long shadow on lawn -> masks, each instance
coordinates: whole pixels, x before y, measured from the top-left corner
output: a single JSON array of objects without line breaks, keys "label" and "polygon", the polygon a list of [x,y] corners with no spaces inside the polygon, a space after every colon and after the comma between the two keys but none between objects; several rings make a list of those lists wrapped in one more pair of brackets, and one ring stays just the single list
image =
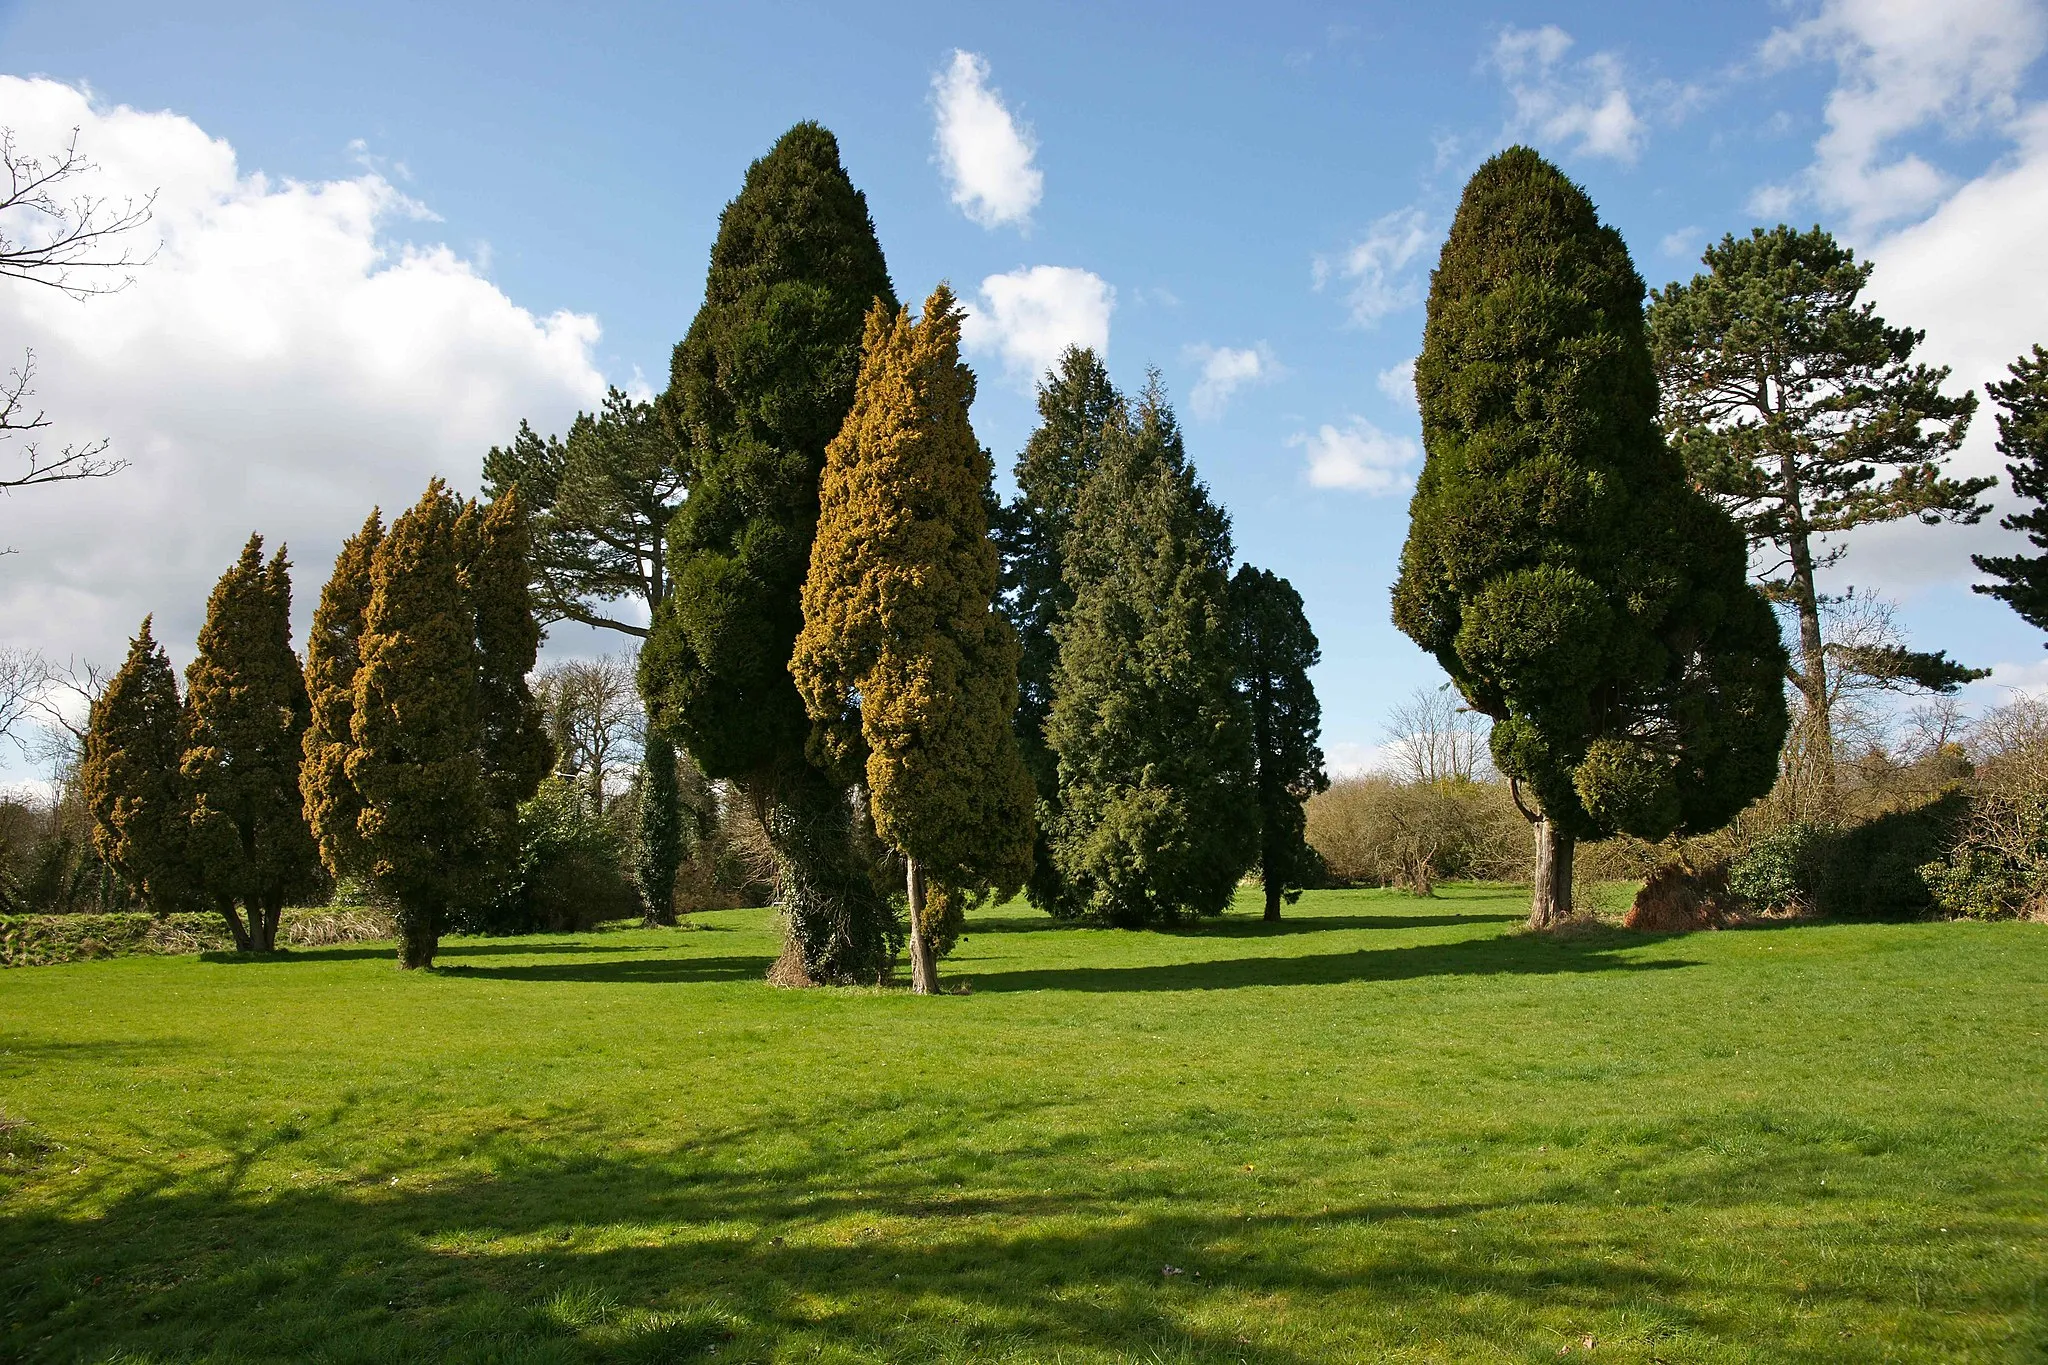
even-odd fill
[{"label": "long shadow on lawn", "polygon": [[1645,959],[1620,956],[1624,949],[1641,946],[1640,941],[1564,940],[1517,935],[1439,944],[1411,945],[1332,954],[1267,956],[1153,965],[1049,968],[994,972],[964,967],[959,974],[970,979],[976,992],[1053,990],[1105,992],[1214,990],[1253,986],[1322,985],[1440,976],[1662,971],[1697,965],[1694,961],[1673,958]]},{"label": "long shadow on lawn", "polygon": [[1241,915],[1195,920],[1163,929],[1106,930],[1100,925],[1062,922],[1047,916],[973,918],[967,924],[965,935],[1043,932],[1065,930],[1084,932],[1163,933],[1178,937],[1261,938],[1341,930],[1389,930],[1522,921],[1525,914],[1455,913],[1404,915],[1393,914],[1310,915],[1273,922]]},{"label": "long shadow on lawn", "polygon": [[492,966],[472,966],[458,963],[441,966],[438,970],[452,977],[508,980],[619,983],[705,982],[764,978],[774,959],[771,955],[740,955],[732,956],[682,958],[667,956],[596,962]]},{"label": "long shadow on lawn", "polygon": [[[498,955],[533,956],[560,954],[643,954],[666,951],[668,945],[597,945],[580,942],[535,944],[528,942],[479,943],[459,941],[443,944],[437,951],[436,962],[448,959]],[[247,954],[230,951],[209,951],[198,954],[202,961],[246,965],[282,965],[295,962],[379,959],[395,959],[395,947],[387,943],[376,947],[357,947],[285,948],[274,954]]]}]

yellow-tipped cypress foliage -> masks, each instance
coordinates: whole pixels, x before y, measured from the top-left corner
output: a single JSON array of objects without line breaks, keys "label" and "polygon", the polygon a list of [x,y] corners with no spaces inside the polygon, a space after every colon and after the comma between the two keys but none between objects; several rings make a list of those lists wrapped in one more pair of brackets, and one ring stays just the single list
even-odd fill
[{"label": "yellow-tipped cypress foliage", "polygon": [[[790,666],[814,724],[813,742],[821,758],[838,771],[864,776],[878,836],[903,854],[908,868],[914,989],[927,994],[934,986],[936,954],[931,910],[988,888],[1012,894],[1031,868],[1033,787],[1009,727],[1017,696],[1018,647],[1012,627],[992,607],[1000,570],[987,519],[992,466],[968,422],[975,378],[958,358],[962,310],[943,284],[927,300],[922,321],[878,303],[868,316],[853,410],[827,451],[817,529],[803,593],[804,621]],[[942,892],[928,907],[926,882]]]},{"label": "yellow-tipped cypress foliage", "polygon": [[[252,534],[237,563],[222,576],[209,601],[194,660],[187,672],[183,777],[191,793],[191,851],[198,880],[244,950],[272,951],[284,903],[315,889],[319,854],[304,818],[299,778],[309,706],[301,663],[290,646],[290,569],[282,549],[265,565],[261,537]],[[246,926],[235,915],[237,901],[247,915]]]},{"label": "yellow-tipped cypress foliage", "polygon": [[475,612],[464,582],[457,527],[462,507],[437,478],[414,507],[396,519],[374,553],[351,722],[353,746],[345,771],[364,802],[358,824],[372,884],[394,910],[400,930],[400,963],[407,968],[430,966],[442,932],[473,897],[481,878],[491,821],[483,770],[484,725],[480,714]]},{"label": "yellow-tipped cypress foliage", "polygon": [[190,897],[190,869],[187,855],[189,806],[181,775],[184,722],[175,673],[162,647],[153,639],[151,618],[145,618],[123,665],[92,706],[79,769],[80,790],[94,821],[92,836],[95,849],[157,914],[184,908]]},{"label": "yellow-tipped cypress foliage", "polygon": [[347,777],[346,762],[354,743],[351,732],[356,677],[361,661],[361,639],[371,594],[371,562],[385,532],[380,513],[374,509],[359,531],[345,542],[313,616],[306,657],[306,681],[311,709],[300,779],[307,823],[315,835],[324,864],[335,877],[363,871],[364,857],[357,824],[362,808],[361,797]]}]

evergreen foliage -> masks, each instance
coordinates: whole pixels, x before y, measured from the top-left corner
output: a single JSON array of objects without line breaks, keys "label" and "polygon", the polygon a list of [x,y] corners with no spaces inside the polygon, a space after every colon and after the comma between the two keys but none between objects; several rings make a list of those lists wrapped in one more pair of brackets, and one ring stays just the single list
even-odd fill
[{"label": "evergreen foliage", "polygon": [[347,758],[353,747],[352,720],[364,620],[371,596],[371,564],[385,532],[379,511],[373,510],[357,533],[345,541],[313,615],[306,651],[306,680],[310,709],[300,779],[305,815],[329,874],[338,877],[362,871],[364,862],[358,824],[363,804],[346,771]]},{"label": "evergreen foliage", "polygon": [[[1832,757],[1830,653],[1822,632],[1823,601],[1815,575],[1841,558],[1847,546],[1823,540],[1868,525],[1906,519],[1973,524],[1989,509],[1977,499],[1996,479],[1947,477],[1942,470],[1967,431],[1977,398],[1942,393],[1949,370],[1912,362],[1925,332],[1888,325],[1860,295],[1873,268],[1819,227],[1803,232],[1782,226],[1720,241],[1703,255],[1708,272],[1656,292],[1649,309],[1649,330],[1662,391],[1664,425],[1695,481],[1733,515],[1755,549],[1771,556],[1764,591],[1793,610],[1799,629],[1799,661],[1786,675],[1800,694],[1816,752]],[[1901,652],[1897,658],[1844,662],[1890,670],[1883,676],[1941,692],[1983,675],[1936,654]]]},{"label": "evergreen foliage", "polygon": [[995,517],[994,534],[1003,554],[1002,603],[1020,641],[1019,696],[1013,728],[1040,802],[1039,828],[1027,890],[1035,907],[1057,913],[1070,899],[1070,890],[1059,875],[1046,835],[1058,807],[1058,763],[1044,736],[1059,655],[1054,630],[1073,602],[1065,577],[1063,547],[1077,512],[1083,487],[1101,464],[1105,445],[1124,421],[1124,402],[1093,350],[1070,346],[1038,388],[1039,424],[1019,456],[1014,471],[1020,494]]},{"label": "evergreen foliage", "polygon": [[1471,177],[1433,278],[1416,378],[1426,452],[1393,601],[1395,624],[1438,658],[1471,706],[1495,720],[1490,742],[1497,767],[1537,800],[1538,872],[1531,922],[1538,927],[1570,912],[1570,863],[1575,840],[1623,832],[1650,839],[1719,827],[1772,784],[1786,725],[1782,648],[1769,604],[1747,584],[1744,537],[1729,517],[1692,488],[1658,427],[1657,386],[1642,318],[1643,285],[1618,234],[1600,223],[1585,193],[1534,152],[1518,146],[1494,157]]},{"label": "evergreen foliage", "polygon": [[485,725],[480,696],[477,618],[464,582],[458,527],[463,508],[436,478],[416,505],[397,519],[375,550],[371,567],[371,596],[364,617],[346,773],[364,801],[359,824],[369,876],[381,899],[390,904],[399,926],[401,966],[430,967],[441,934],[480,893],[493,831],[493,812],[484,764]]},{"label": "evergreen foliage", "polygon": [[685,856],[685,835],[675,746],[658,728],[650,727],[643,746],[638,838],[635,853],[635,884],[641,898],[644,921],[649,925],[667,925],[676,923],[675,890],[678,872]]},{"label": "evergreen foliage", "polygon": [[189,855],[189,799],[181,775],[184,718],[174,670],[163,648],[153,639],[151,619],[146,616],[122,666],[93,705],[82,747],[78,781],[84,801],[93,818],[92,842],[96,850],[158,915],[185,909],[192,895]]},{"label": "evergreen foliage", "polygon": [[1230,600],[1235,631],[1239,681],[1250,715],[1260,833],[1260,863],[1266,920],[1279,920],[1282,900],[1291,903],[1320,877],[1321,861],[1306,840],[1305,802],[1330,786],[1319,742],[1321,711],[1308,671],[1320,661],[1320,645],[1307,619],[1300,596],[1286,579],[1246,564],[1231,581]]},{"label": "evergreen foliage", "polygon": [[1013,895],[1031,867],[1033,787],[1009,727],[1016,700],[1016,635],[994,606],[1001,565],[987,528],[993,466],[975,438],[967,413],[976,389],[971,372],[958,360],[962,310],[943,284],[928,298],[921,321],[879,303],[868,315],[855,405],[829,449],[820,492],[820,516],[803,595],[804,621],[790,666],[812,720],[819,759],[845,777],[864,776],[877,836],[903,855],[908,869],[914,989],[928,994],[935,984],[936,951],[926,930],[925,881],[955,893],[989,890]]},{"label": "evergreen foliage", "polygon": [[[251,535],[239,559],[214,588],[186,680],[186,714],[182,777],[191,798],[191,856],[201,891],[219,910],[241,949],[274,951],[278,924],[287,899],[304,896],[318,885],[318,851],[304,816],[299,780],[310,705],[300,661],[290,646],[290,569],[283,549],[264,563],[261,536]],[[237,902],[244,908],[246,925],[235,912]]]},{"label": "evergreen foliage", "polygon": [[849,807],[839,786],[804,756],[810,724],[787,667],[802,620],[801,594],[818,513],[818,484],[826,449],[852,405],[865,313],[878,300],[893,310],[896,302],[866,203],[840,165],[836,139],[815,123],[801,123],[750,167],[742,191],[722,213],[701,308],[673,357],[670,383],[656,409],[689,457],[690,495],[669,526],[671,585],[642,654],[641,679],[653,719],[687,749],[707,777],[734,779],[760,810],[777,856],[791,940],[778,980],[875,981],[888,969],[894,918],[850,840]]},{"label": "evergreen foliage", "polygon": [[[2013,494],[2033,504],[2028,510],[2002,516],[2000,524],[2006,530],[2024,532],[2034,549],[2048,552],[2048,348],[2036,344],[2031,353],[2011,363],[2008,381],[1986,385],[2000,409],[1998,450],[2008,459],[2007,469]],[[1971,556],[1975,567],[2002,582],[1976,585],[1974,590],[2006,602],[2026,621],[2048,632],[2048,553],[2031,555]]]},{"label": "evergreen foliage", "polygon": [[463,562],[463,585],[475,621],[477,706],[482,733],[481,772],[485,797],[491,811],[491,840],[497,850],[487,864],[502,877],[519,839],[519,805],[532,797],[554,763],[554,753],[540,708],[528,686],[541,636],[530,596],[527,522],[517,487],[508,487],[490,504],[469,502],[458,517],[456,535]]},{"label": "evergreen foliage", "polygon": [[1180,431],[1154,376],[1127,423],[1105,445],[1102,467],[1087,481],[1066,545],[1064,575],[1074,601],[1053,632],[1060,650],[1045,738],[1058,759],[1059,809],[1052,817],[1049,842],[1055,865],[1075,890],[1067,910],[1125,926],[1168,924],[1189,913],[1218,914],[1226,908],[1238,879],[1257,857],[1258,817],[1247,709],[1235,686],[1236,664],[1228,598],[1231,545],[1228,517],[1210,499],[1186,459]]},{"label": "evergreen foliage", "polygon": [[531,558],[536,614],[543,623],[564,619],[644,638],[648,628],[608,613],[605,604],[636,598],[651,612],[668,596],[667,529],[681,501],[687,474],[684,450],[649,402],[638,402],[613,387],[596,414],[578,413],[565,439],[539,437],[525,421],[508,447],[492,447],[483,463],[484,498],[495,503],[516,484],[531,515]]}]

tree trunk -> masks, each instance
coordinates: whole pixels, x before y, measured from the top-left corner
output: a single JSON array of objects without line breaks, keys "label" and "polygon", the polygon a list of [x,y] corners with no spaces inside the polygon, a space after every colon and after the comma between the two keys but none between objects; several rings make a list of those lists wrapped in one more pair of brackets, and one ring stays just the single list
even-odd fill
[{"label": "tree trunk", "polygon": [[267,898],[263,908],[264,918],[263,951],[274,952],[276,948],[283,906],[283,896],[272,896]]},{"label": "tree trunk", "polygon": [[916,860],[906,856],[907,891],[909,903],[909,947],[912,964],[912,992],[917,995],[930,995],[936,992],[936,960],[924,927],[926,900],[926,885],[923,873]]},{"label": "tree trunk", "polygon": [[1536,867],[1531,912],[1526,926],[1532,930],[1547,929],[1569,918],[1573,912],[1572,893],[1573,861],[1576,838],[1545,817],[1536,821],[1533,826],[1536,844]]},{"label": "tree trunk", "polygon": [[217,906],[227,925],[237,950],[241,952],[249,952],[254,950],[252,936],[235,907],[232,898],[223,898],[217,902]]},{"label": "tree trunk", "polygon": [[778,985],[876,984],[887,977],[896,947],[894,914],[852,841],[852,815],[846,791],[805,762],[785,774],[757,779],[754,793],[762,806],[764,827],[777,862],[778,894],[785,921],[785,948],[768,977]]},{"label": "tree trunk", "polygon": [[397,916],[399,936],[399,961],[402,969],[411,970],[431,967],[438,948],[438,934],[430,915],[400,907]]},{"label": "tree trunk", "polygon": [[1828,677],[1811,540],[1804,514],[1802,492],[1793,455],[1781,455],[1781,498],[1787,512],[1786,539],[1790,563],[1789,586],[1798,621],[1799,639],[1799,664],[1793,681],[1804,701],[1805,756],[1817,779],[1817,795],[1826,811],[1834,810],[1835,782]]},{"label": "tree trunk", "polygon": [[1268,874],[1263,878],[1264,896],[1264,912],[1263,917],[1266,922],[1278,922],[1282,919],[1281,906],[1283,897],[1280,877]]}]

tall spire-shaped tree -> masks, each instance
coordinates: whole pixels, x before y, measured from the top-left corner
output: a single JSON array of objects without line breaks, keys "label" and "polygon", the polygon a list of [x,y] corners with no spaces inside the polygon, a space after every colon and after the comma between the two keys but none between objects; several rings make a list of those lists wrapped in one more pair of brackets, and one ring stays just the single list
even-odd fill
[{"label": "tall spire-shaped tree", "polygon": [[359,821],[367,872],[398,918],[402,967],[430,967],[443,930],[479,893],[492,826],[490,797],[484,771],[485,727],[479,699],[476,613],[465,586],[457,527],[462,507],[436,478],[418,503],[396,520],[375,550],[356,677],[347,776],[364,803]]},{"label": "tall spire-shaped tree", "polygon": [[897,305],[865,199],[846,176],[833,135],[814,123],[801,123],[749,169],[743,189],[722,214],[701,309],[674,353],[670,385],[656,407],[689,455],[690,495],[669,525],[671,588],[641,656],[641,680],[654,720],[686,747],[708,777],[731,779],[761,812],[778,860],[789,942],[774,975],[784,981],[874,981],[886,971],[893,953],[894,917],[851,839],[850,810],[843,787],[804,755],[809,722],[787,667],[802,620],[801,592],[818,515],[818,482],[829,444],[853,402],[864,316],[875,301]]},{"label": "tall spire-shaped tree", "polygon": [[[2024,532],[2036,550],[2048,551],[2048,349],[2038,344],[2009,367],[2010,379],[1986,387],[2000,408],[1998,449],[2009,461],[2007,468],[2013,493],[2033,506],[2000,519],[2003,529]],[[2011,606],[2025,621],[2048,631],[2048,552],[2029,556],[1971,556],[1974,566],[2002,582],[1975,586],[1975,591],[1996,597]]]},{"label": "tall spire-shaped tree", "polygon": [[[260,536],[251,535],[240,558],[215,587],[187,676],[186,743],[181,769],[192,796],[192,850],[201,883],[243,950],[272,951],[285,901],[313,890],[317,879],[317,849],[304,818],[299,775],[310,708],[301,665],[290,644],[290,571],[282,549],[265,565]],[[246,926],[235,915],[237,901],[245,908]]]},{"label": "tall spire-shaped tree", "polygon": [[1305,801],[1330,785],[1320,744],[1320,705],[1307,672],[1320,660],[1320,648],[1297,592],[1286,579],[1246,564],[1232,579],[1230,598],[1237,643],[1239,683],[1250,713],[1260,833],[1260,863],[1267,921],[1280,920],[1282,900],[1293,902],[1320,872],[1320,860],[1306,841]]},{"label": "tall spire-shaped tree", "polygon": [[519,804],[532,797],[555,760],[542,713],[528,686],[541,637],[530,592],[529,539],[527,521],[517,486],[505,488],[492,503],[467,503],[458,519],[456,533],[463,564],[463,583],[475,621],[478,714],[482,732],[480,758],[484,795],[492,813],[490,869],[500,878],[508,874],[516,858]]},{"label": "tall spire-shaped tree", "polygon": [[385,533],[380,513],[374,508],[359,531],[345,542],[313,614],[306,657],[306,679],[310,708],[300,779],[306,819],[318,843],[323,863],[335,877],[362,871],[362,844],[357,825],[363,807],[360,796],[347,776],[346,763],[354,744],[352,732],[356,677],[361,661],[361,639],[371,594],[371,564]]},{"label": "tall spire-shaped tree", "polygon": [[920,322],[878,303],[868,318],[854,410],[827,452],[818,529],[803,595],[805,622],[790,665],[828,765],[864,774],[878,836],[904,855],[907,870],[914,991],[929,995],[936,985],[936,959],[925,891],[928,880],[952,898],[990,888],[1012,894],[1030,869],[1033,790],[1009,727],[1016,700],[1017,645],[1013,631],[994,607],[1000,563],[986,526],[993,468],[968,422],[974,378],[958,358],[962,310],[944,284],[931,294]]},{"label": "tall spire-shaped tree", "polygon": [[1124,420],[1124,402],[1094,350],[1069,346],[1038,387],[1039,423],[1017,460],[1015,474],[1020,493],[995,519],[995,538],[1004,555],[1003,606],[1020,639],[1019,701],[1013,728],[1037,790],[1041,820],[1028,889],[1034,906],[1059,913],[1072,896],[1052,859],[1046,833],[1058,808],[1058,764],[1045,736],[1058,660],[1055,629],[1073,602],[1073,594],[1064,577],[1064,544],[1079,509],[1082,488],[1102,463],[1105,447]]},{"label": "tall spire-shaped tree", "polygon": [[1393,601],[1395,624],[1436,656],[1473,708],[1493,718],[1492,755],[1520,794],[1534,794],[1538,857],[1532,928],[1568,915],[1574,841],[1621,831],[1648,838],[1718,827],[1771,785],[1786,724],[1782,649],[1768,604],[1746,582],[1745,543],[1733,521],[1694,490],[1658,427],[1657,388],[1641,312],[1644,289],[1618,233],[1600,223],[1587,195],[1534,152],[1517,146],[1492,158],[1471,177],[1434,274],[1416,380],[1426,452]]},{"label": "tall spire-shaped tree", "polygon": [[1112,923],[1130,926],[1171,922],[1190,912],[1213,915],[1226,909],[1239,878],[1257,857],[1257,818],[1248,712],[1239,692],[1227,593],[1232,552],[1228,518],[1209,498],[1186,458],[1178,428],[1154,377],[1127,425],[1108,443],[1100,470],[1086,484],[1065,550],[1065,576],[1074,601],[1055,631],[1061,652],[1046,736],[1059,764],[1059,805],[1048,840],[1058,869],[1075,890],[1074,908]]},{"label": "tall spire-shaped tree", "polygon": [[181,776],[184,722],[175,673],[165,652],[153,638],[151,618],[145,618],[124,663],[92,706],[81,756],[78,783],[94,819],[93,846],[151,908],[160,914],[183,908],[192,898],[188,796]]}]

